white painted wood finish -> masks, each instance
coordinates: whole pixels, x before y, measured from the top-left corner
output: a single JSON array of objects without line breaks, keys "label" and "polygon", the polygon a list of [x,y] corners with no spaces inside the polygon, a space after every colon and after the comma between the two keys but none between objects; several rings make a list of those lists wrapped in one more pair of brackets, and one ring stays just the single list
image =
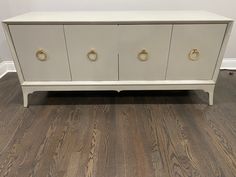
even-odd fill
[{"label": "white painted wood finish", "polygon": [[44,24],[79,24],[84,23],[88,24],[95,23],[99,24],[104,23],[121,24],[125,24],[129,23],[133,24],[142,23],[148,24],[153,23],[169,23],[167,24],[174,23],[214,23],[218,22],[223,23],[232,21],[232,19],[213,13],[204,11],[75,11],[65,12],[59,11],[61,12],[31,12],[11,18],[4,21],[9,24],[13,24],[22,23],[27,24],[31,23]]},{"label": "white painted wood finish", "polygon": [[5,24],[7,23],[2,23],[6,38],[10,49],[11,53],[14,63],[16,70],[17,71],[19,80],[21,84],[25,81],[24,80],[22,72],[19,61],[17,57],[16,51],[14,46],[11,34],[10,35],[9,25]]},{"label": "white painted wood finish", "polygon": [[[107,81],[114,80],[114,81],[118,80],[118,49],[117,51],[118,44],[117,37],[118,33],[118,29],[117,25],[66,25],[65,30],[67,45],[68,52],[71,69],[72,79],[74,81]],[[92,49],[97,53],[97,57],[96,61],[90,60],[87,55]]]},{"label": "white painted wood finish", "polygon": [[[231,19],[207,12],[187,11],[154,11],[110,12],[36,12],[30,13],[9,19],[4,21],[3,25],[9,44],[23,90],[24,106],[28,107],[28,95],[36,91],[83,90],[114,90],[118,91],[127,90],[203,90],[209,94],[209,104],[213,105],[213,94],[224,52],[229,38],[233,23]],[[48,55],[48,60],[44,61],[36,60],[35,53],[38,48],[44,48]],[[200,58],[197,62],[188,60],[188,52],[193,48],[197,48],[200,52]],[[149,57],[147,61],[141,61],[137,58],[138,52],[145,49]],[[97,61],[90,61],[87,57],[87,53],[92,49],[97,53]]]},{"label": "white painted wood finish", "polygon": [[229,38],[230,38],[231,30],[232,32],[233,24],[234,22],[232,21],[227,24],[227,28],[225,34],[221,48],[217,61],[217,62],[213,76],[213,79],[212,80],[216,82],[219,74],[221,63],[222,65],[222,61],[224,57],[224,53],[225,53]]},{"label": "white painted wood finish", "polygon": [[[25,81],[66,81],[71,80],[69,67],[66,48],[65,43],[64,34],[62,25],[10,25],[10,30],[14,43],[16,51],[21,67]],[[41,61],[36,57],[36,53],[38,49],[43,49],[47,54],[47,58],[45,61]]]},{"label": "white painted wood finish", "polygon": [[[200,80],[198,79],[204,80],[208,80],[212,79],[215,68],[222,43],[224,36],[227,24],[194,24],[192,25],[189,24],[185,25],[173,25],[173,31],[170,52],[169,63],[167,71],[167,80]],[[200,53],[199,59],[195,60],[197,61],[190,60],[188,54],[193,49],[197,49]]]},{"label": "white painted wood finish", "polygon": [[[122,80],[164,80],[165,78],[169,49],[171,35],[172,25],[120,25],[119,28],[119,79]],[[139,53],[143,51],[141,50],[146,50],[147,54],[147,60],[143,61],[138,58]]]}]

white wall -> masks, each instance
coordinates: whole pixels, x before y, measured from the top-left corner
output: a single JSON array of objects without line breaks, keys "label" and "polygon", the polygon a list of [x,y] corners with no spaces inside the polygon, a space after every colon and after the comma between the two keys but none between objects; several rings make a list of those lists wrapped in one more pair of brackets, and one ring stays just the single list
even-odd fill
[{"label": "white wall", "polygon": [[[31,11],[29,7],[30,7],[30,0],[10,0],[4,1],[6,0],[0,0],[0,21],[18,14],[24,13],[30,11]],[[4,32],[3,31],[2,25],[0,25],[0,62],[3,60],[11,60],[11,55],[9,50],[8,45],[6,41]]]},{"label": "white wall", "polygon": [[[9,53],[6,42],[5,43],[5,38],[4,36],[2,27],[0,27],[0,63],[3,58],[9,59],[10,57],[9,58]],[[0,20],[1,20],[9,16],[9,12],[8,11],[9,7],[8,4],[3,1],[0,0]]]},{"label": "white wall", "polygon": [[[30,11],[62,11],[73,10],[205,10],[217,13],[231,18],[236,19],[236,0],[200,0],[196,1],[190,0],[154,0],[95,0],[91,1],[87,0],[11,0],[3,1],[5,0],[0,0],[0,20],[22,13]],[[234,27],[232,33],[227,50],[225,56],[227,58],[236,58],[236,52],[235,48],[236,44],[236,27]],[[2,27],[0,29],[0,59],[9,60],[11,59],[5,39],[3,34]]]}]

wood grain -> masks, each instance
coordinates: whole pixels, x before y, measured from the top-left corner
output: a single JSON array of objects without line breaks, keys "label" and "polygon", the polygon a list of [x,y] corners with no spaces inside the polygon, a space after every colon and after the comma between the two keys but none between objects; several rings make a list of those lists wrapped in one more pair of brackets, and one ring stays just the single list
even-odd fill
[{"label": "wood grain", "polygon": [[201,91],[156,91],[102,92],[37,92],[30,97],[31,105],[28,109],[22,108],[22,95],[19,82],[15,73],[10,73],[0,80],[0,177],[7,177],[236,177],[236,75],[229,75],[229,71],[222,71],[215,90],[215,104],[211,107],[207,105],[207,94]]}]

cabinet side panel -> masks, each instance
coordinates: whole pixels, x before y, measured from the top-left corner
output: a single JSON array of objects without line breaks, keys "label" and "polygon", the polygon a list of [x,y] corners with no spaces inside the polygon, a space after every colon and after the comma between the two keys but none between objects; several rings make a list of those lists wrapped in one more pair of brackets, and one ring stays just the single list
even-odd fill
[{"label": "cabinet side panel", "polygon": [[233,25],[233,22],[231,22],[227,24],[227,28],[225,33],[223,42],[221,48],[218,58],[217,62],[213,76],[213,79],[216,83],[219,73],[223,58],[224,58],[225,51],[228,43],[228,39],[229,40]]},{"label": "cabinet side panel", "polygon": [[19,80],[21,84],[24,82],[24,79],[22,71],[19,63],[17,55],[14,44],[12,38],[9,27],[7,24],[3,23],[2,23],[5,35],[10,49],[11,55],[13,59],[14,63],[18,76]]}]

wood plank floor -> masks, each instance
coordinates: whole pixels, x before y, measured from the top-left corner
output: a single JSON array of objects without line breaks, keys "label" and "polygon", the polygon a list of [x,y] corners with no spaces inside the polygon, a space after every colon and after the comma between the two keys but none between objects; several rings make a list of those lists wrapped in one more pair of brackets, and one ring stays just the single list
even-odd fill
[{"label": "wood plank floor", "polygon": [[10,73],[0,80],[0,177],[7,177],[201,177],[236,177],[236,72],[230,76],[228,71],[221,71],[215,92],[215,104],[211,107],[207,105],[208,99],[207,94],[201,91],[165,91],[135,92],[123,92],[119,93],[113,92],[38,92],[30,96],[30,107],[26,110],[22,105],[22,95],[18,79],[15,73]]}]

